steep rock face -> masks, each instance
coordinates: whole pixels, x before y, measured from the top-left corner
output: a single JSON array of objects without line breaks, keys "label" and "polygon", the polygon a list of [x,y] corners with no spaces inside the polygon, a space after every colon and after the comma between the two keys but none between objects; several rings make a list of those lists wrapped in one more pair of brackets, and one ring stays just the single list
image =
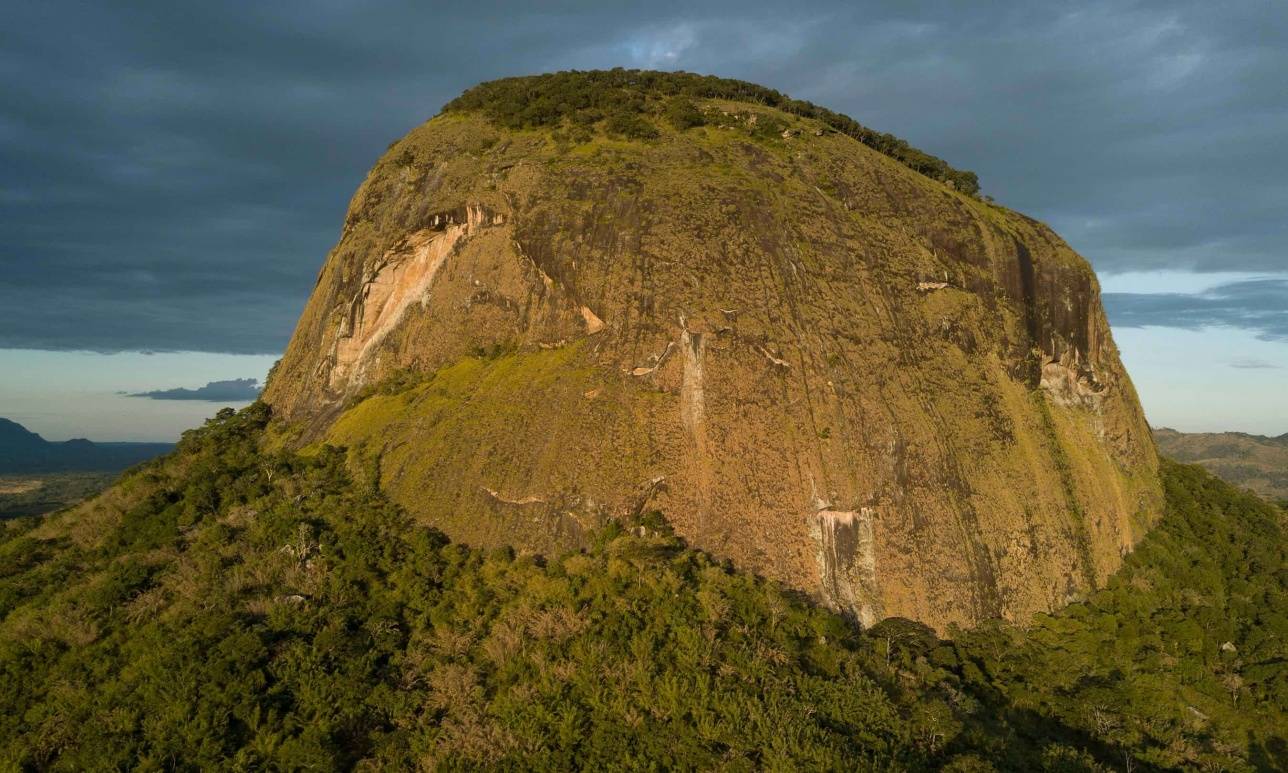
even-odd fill
[{"label": "steep rock face", "polygon": [[[346,224],[265,396],[295,443],[321,440],[350,446],[353,461],[411,511],[463,541],[550,551],[571,547],[603,520],[656,507],[696,545],[796,586],[868,623],[898,615],[944,626],[1050,610],[1102,583],[1153,522],[1161,501],[1152,441],[1100,307],[1097,282],[1088,265],[1043,224],[948,188],[812,120],[739,103],[706,100],[709,125],[634,142],[597,135],[576,143],[544,130],[503,130],[476,113],[448,113],[431,120],[391,147],[355,195]],[[768,138],[753,130],[760,115],[790,127]]]}]

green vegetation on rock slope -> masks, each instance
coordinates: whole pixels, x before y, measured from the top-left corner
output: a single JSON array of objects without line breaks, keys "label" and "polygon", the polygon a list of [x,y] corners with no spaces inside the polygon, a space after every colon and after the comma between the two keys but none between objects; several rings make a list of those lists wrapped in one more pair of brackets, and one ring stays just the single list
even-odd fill
[{"label": "green vegetation on rock slope", "polygon": [[1284,760],[1288,697],[1285,545],[1283,514],[1191,467],[1164,466],[1169,511],[1106,590],[1024,629],[993,626],[940,642],[924,626],[891,619],[864,633],[783,589],[684,547],[656,514],[597,533],[591,549],[547,558],[466,549],[413,522],[375,490],[350,481],[342,452],[327,448],[311,456],[262,451],[268,410],[256,405],[187,434],[176,453],[128,475],[119,485],[74,511],[6,524],[0,549],[0,755],[15,769],[345,769],[359,767],[793,768],[1120,769],[1130,759],[1137,768],[1269,769]]},{"label": "green vegetation on rock slope", "polygon": [[[616,69],[604,71],[572,71],[502,79],[477,85],[444,106],[444,112],[480,110],[496,123],[511,129],[566,126],[574,133],[586,133],[591,125],[601,124],[609,133],[639,139],[656,138],[658,131],[651,121],[661,120],[681,130],[704,124],[706,117],[690,99],[720,99],[758,104],[791,114],[820,121],[829,128],[853,138],[920,173],[971,195],[980,191],[976,173],[953,168],[943,160],[914,148],[898,137],[867,128],[850,117],[805,101],[792,99],[775,90],[744,81],[689,73]],[[766,135],[778,134],[786,125],[764,117],[757,130]]]}]

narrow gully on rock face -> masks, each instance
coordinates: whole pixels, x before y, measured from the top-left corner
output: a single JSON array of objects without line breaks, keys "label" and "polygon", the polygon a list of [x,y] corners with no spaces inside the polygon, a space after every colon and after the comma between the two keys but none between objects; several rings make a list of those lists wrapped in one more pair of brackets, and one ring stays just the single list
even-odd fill
[{"label": "narrow gully on rock face", "polygon": [[691,433],[695,442],[700,448],[704,446],[705,424],[704,366],[705,344],[703,333],[692,333],[686,329],[681,334],[681,346],[684,358],[683,380],[681,399],[681,414],[684,425]]}]

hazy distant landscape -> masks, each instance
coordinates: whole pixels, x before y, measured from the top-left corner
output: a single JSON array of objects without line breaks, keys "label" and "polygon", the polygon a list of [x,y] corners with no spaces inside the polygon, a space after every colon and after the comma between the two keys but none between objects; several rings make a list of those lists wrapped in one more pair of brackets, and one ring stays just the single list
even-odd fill
[{"label": "hazy distant landscape", "polygon": [[84,439],[61,442],[50,442],[12,421],[0,417],[0,519],[45,514],[76,503],[103,490],[125,469],[172,450],[175,445],[168,443],[94,442]]},{"label": "hazy distant landscape", "polygon": [[95,442],[84,439],[76,439],[60,442],[51,442],[8,419],[0,418],[0,474],[25,473],[97,472],[118,471],[171,450],[175,446],[171,443]]},{"label": "hazy distant landscape", "polygon": [[1232,432],[1222,433],[1184,433],[1160,427],[1153,432],[1161,453],[1179,461],[1198,464],[1233,485],[1251,490],[1270,501],[1288,503],[1288,435],[1269,437]]},{"label": "hazy distant landscape", "polygon": [[105,489],[118,475],[114,472],[63,472],[59,473],[35,473],[23,475],[9,475],[0,473],[0,519],[46,514],[75,504]]}]

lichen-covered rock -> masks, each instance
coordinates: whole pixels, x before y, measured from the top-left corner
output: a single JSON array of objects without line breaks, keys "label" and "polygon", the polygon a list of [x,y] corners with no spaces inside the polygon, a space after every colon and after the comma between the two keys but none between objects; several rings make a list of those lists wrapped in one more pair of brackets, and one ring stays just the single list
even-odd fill
[{"label": "lichen-covered rock", "polygon": [[[629,141],[592,131],[578,141],[551,129],[503,129],[480,113],[455,111],[436,117],[391,147],[362,185],[287,352],[265,391],[287,438],[349,445],[354,462],[408,509],[461,541],[552,551],[577,545],[585,532],[608,519],[659,508],[690,542],[814,594],[868,624],[887,615],[914,618],[939,627],[1051,610],[1101,584],[1157,517],[1161,499],[1150,433],[1112,342],[1090,266],[1043,224],[947,187],[817,121],[754,105],[707,99],[697,105],[721,123],[678,131],[658,122],[656,138]],[[765,115],[783,130],[758,133],[747,116]]]}]

